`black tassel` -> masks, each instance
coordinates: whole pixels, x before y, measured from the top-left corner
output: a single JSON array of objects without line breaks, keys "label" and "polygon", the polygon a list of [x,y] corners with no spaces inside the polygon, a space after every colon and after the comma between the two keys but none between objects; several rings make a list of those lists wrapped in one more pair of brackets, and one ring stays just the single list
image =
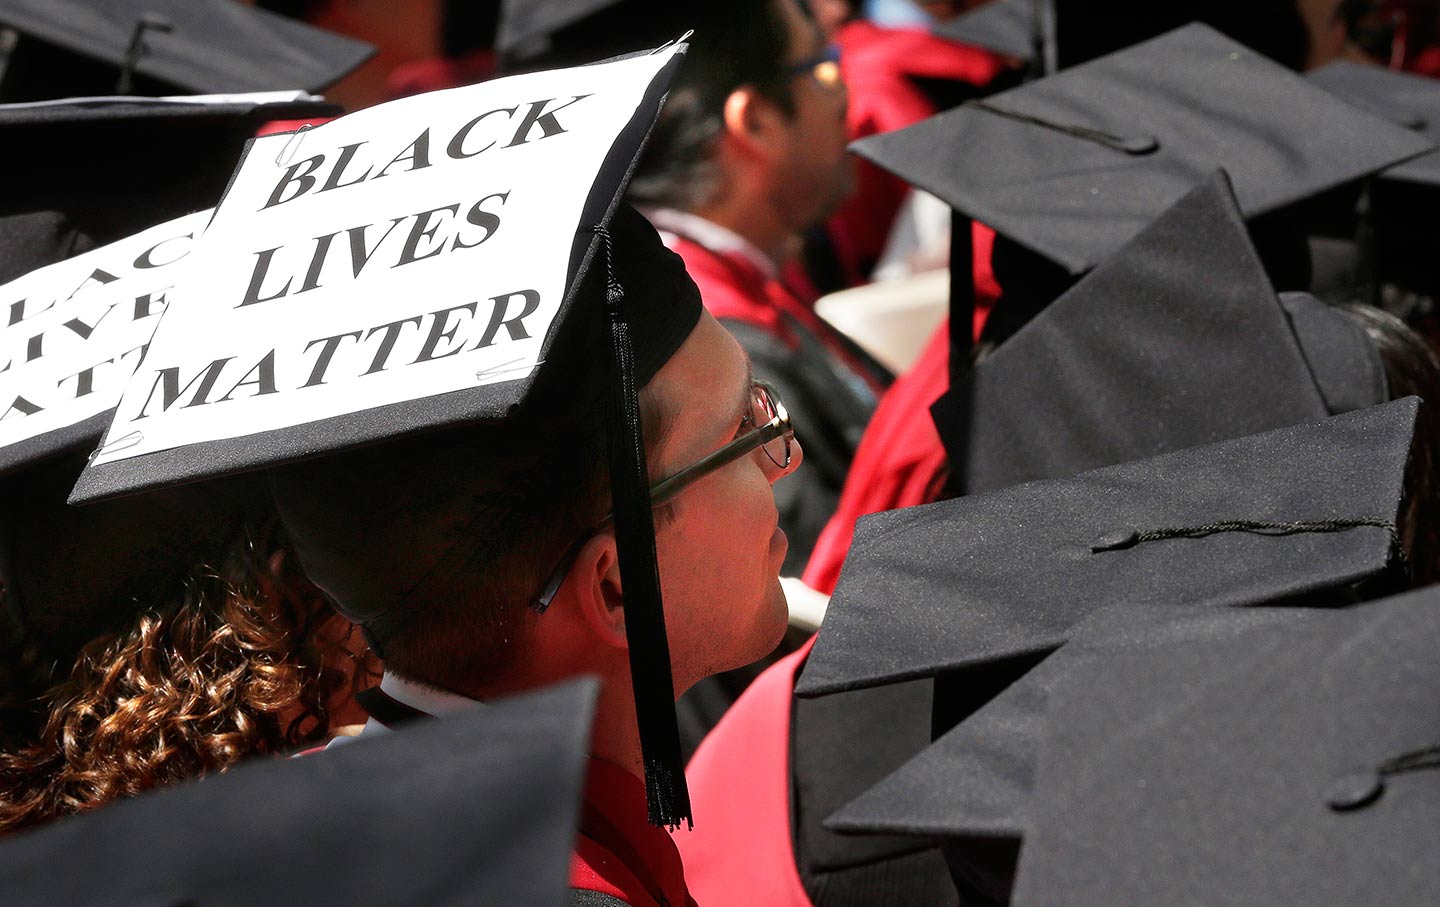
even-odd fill
[{"label": "black tassel", "polygon": [[624,309],[624,291],[614,273],[610,235],[604,226],[594,228],[603,245],[606,273],[606,304],[611,336],[614,372],[610,390],[611,414],[607,437],[616,540],[625,604],[627,638],[638,729],[644,765],[649,823],[673,829],[683,822],[693,826],[674,705],[674,688],[657,565],[653,522],[632,338]]}]

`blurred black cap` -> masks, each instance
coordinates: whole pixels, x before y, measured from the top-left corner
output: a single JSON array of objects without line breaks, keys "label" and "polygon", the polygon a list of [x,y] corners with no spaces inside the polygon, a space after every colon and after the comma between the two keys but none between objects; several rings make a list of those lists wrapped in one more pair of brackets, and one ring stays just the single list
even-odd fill
[{"label": "blurred black cap", "polygon": [[425,722],[395,733],[292,760],[258,760],[220,776],[153,792],[0,843],[0,886],[8,905],[190,904],[223,907],[269,903],[301,903],[317,905],[566,904],[571,851],[577,830],[595,685],[589,680],[477,708],[474,712]]},{"label": "blurred black cap", "polygon": [[21,36],[0,76],[0,100],[18,101],[119,94],[170,95],[297,90],[318,91],[335,82],[369,58],[375,51],[369,44],[231,0],[0,0],[0,26],[12,28]]},{"label": "blurred black cap", "polygon": [[1054,43],[1055,64],[1064,69],[1124,48],[1199,20],[1263,55],[1291,69],[1300,70],[1306,62],[1309,48],[1305,25],[1294,0],[1196,0],[1156,3],[1145,0],[993,0],[935,27],[936,34],[961,42],[972,44],[1024,60],[1032,60],[1037,48],[1036,17],[1041,15],[1046,37],[1040,40]]}]

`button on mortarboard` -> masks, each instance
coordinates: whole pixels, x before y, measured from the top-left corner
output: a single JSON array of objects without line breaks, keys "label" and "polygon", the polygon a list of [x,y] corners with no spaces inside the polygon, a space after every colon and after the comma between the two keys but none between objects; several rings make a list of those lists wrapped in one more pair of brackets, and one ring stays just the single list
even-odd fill
[{"label": "button on mortarboard", "polygon": [[570,862],[578,823],[596,686],[585,681],[519,697],[295,759],[261,758],[219,776],[142,795],[0,843],[0,886],[9,907],[51,905],[307,903],[316,905],[565,904]]},{"label": "button on mortarboard", "polygon": [[[1205,25],[1193,24],[1147,42],[988,98],[983,105],[1007,112],[1002,116],[970,103],[910,127],[856,142],[853,151],[1077,275],[1095,266],[1220,166],[1229,172],[1242,213],[1249,219],[1310,197],[1433,148],[1427,139],[1350,105]],[[1141,136],[1154,136],[1160,148],[1139,156],[1096,137],[1117,136],[1125,147]]]},{"label": "button on mortarboard", "polygon": [[15,29],[21,37],[0,77],[0,100],[21,101],[131,93],[156,95],[229,93],[294,90],[318,91],[340,79],[374,54],[371,45],[231,0],[107,0],[103,4],[81,0],[0,0],[0,25]]},{"label": "button on mortarboard", "polygon": [[1210,640],[1177,639],[1170,645],[1116,655],[1078,669],[1052,698],[1034,800],[1033,822],[1021,855],[1014,904],[1423,904],[1440,899],[1440,861],[1433,860],[1430,831],[1440,825],[1440,770],[1430,754],[1439,742],[1435,690],[1440,687],[1440,602],[1433,587],[1387,600],[1340,609],[1311,609],[1280,625]]}]

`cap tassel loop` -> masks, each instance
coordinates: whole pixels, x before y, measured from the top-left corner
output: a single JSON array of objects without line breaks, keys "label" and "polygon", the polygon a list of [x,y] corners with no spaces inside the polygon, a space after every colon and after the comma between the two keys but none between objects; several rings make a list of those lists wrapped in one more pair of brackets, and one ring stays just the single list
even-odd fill
[{"label": "cap tassel loop", "polygon": [[610,235],[604,225],[593,228],[602,242],[606,271],[606,303],[615,372],[610,394],[612,419],[606,431],[613,501],[615,533],[626,612],[626,629],[637,721],[645,773],[649,823],[674,830],[683,822],[694,827],[674,707],[674,688],[656,557],[655,539],[632,338],[624,309],[624,290],[615,276]]},{"label": "cap tassel loop", "polygon": [[1220,521],[1188,527],[1175,527],[1141,531],[1130,529],[1118,529],[1104,534],[1090,545],[1092,553],[1126,549],[1145,542],[1182,538],[1200,538],[1219,533],[1239,532],[1275,536],[1311,533],[1332,533],[1360,527],[1382,528],[1388,531],[1395,556],[1403,562],[1405,555],[1396,524],[1392,521],[1379,518],[1333,518],[1329,519],[1280,522],[1275,521],[1239,520]]}]

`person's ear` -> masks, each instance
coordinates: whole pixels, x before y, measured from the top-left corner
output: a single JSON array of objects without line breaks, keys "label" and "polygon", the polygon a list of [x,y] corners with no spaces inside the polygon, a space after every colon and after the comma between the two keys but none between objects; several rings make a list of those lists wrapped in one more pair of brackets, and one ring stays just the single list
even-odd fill
[{"label": "person's ear", "polygon": [[583,545],[559,593],[568,598],[576,616],[585,628],[604,645],[623,650],[628,646],[625,628],[625,614],[615,539],[608,533],[598,533]]},{"label": "person's ear", "polygon": [[743,156],[755,158],[771,158],[784,153],[786,117],[780,107],[752,86],[743,86],[734,90],[726,98],[722,112],[726,136],[734,150]]}]

